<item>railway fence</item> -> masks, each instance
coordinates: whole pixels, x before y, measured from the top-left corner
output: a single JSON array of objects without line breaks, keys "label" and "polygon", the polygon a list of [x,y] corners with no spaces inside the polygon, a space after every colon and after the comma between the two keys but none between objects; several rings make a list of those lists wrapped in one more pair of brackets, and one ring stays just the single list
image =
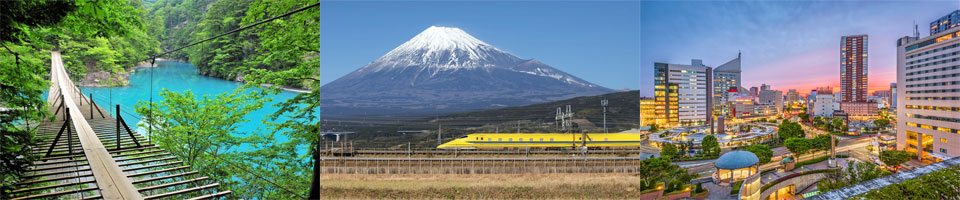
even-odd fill
[{"label": "railway fence", "polygon": [[630,173],[639,171],[640,162],[647,157],[546,157],[512,158],[479,157],[473,158],[468,157],[462,158],[388,158],[350,157],[320,157],[319,162],[320,173],[329,174],[511,174],[534,173]]}]

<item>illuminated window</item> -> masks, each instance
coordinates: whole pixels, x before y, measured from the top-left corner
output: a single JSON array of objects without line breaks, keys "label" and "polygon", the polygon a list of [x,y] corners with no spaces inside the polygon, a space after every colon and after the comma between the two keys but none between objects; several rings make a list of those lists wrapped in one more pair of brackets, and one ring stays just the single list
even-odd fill
[{"label": "illuminated window", "polygon": [[948,140],[945,138],[940,138],[940,142],[943,143],[948,143]]},{"label": "illuminated window", "polygon": [[936,41],[936,42],[940,42],[954,38],[952,34],[948,34],[937,38]]}]

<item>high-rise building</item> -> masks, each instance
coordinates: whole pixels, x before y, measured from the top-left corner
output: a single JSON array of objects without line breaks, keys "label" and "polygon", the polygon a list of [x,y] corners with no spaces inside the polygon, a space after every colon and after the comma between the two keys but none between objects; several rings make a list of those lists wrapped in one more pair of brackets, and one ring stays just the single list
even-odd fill
[{"label": "high-rise building", "polygon": [[771,90],[771,86],[766,84],[762,84],[760,88],[759,87],[760,91],[768,90]]},{"label": "high-rise building", "polygon": [[721,116],[726,115],[729,109],[727,101],[728,93],[732,88],[735,91],[741,87],[741,54],[739,52],[737,57],[717,67],[713,71],[713,87],[714,107],[713,114],[716,116]]},{"label": "high-rise building", "polygon": [[758,87],[751,87],[749,91],[750,92],[750,96],[755,97],[757,97],[759,95],[759,91],[760,91]]},{"label": "high-rise building", "polygon": [[656,103],[654,98],[645,97],[641,97],[639,105],[640,105],[640,126],[647,126],[651,125],[656,124],[662,128],[665,123],[665,119],[656,117]]},{"label": "high-rise building", "polygon": [[795,89],[789,89],[786,95],[786,104],[795,104],[800,103],[801,98],[798,91]]},{"label": "high-rise building", "polygon": [[758,104],[760,104],[773,105],[774,107],[777,111],[777,113],[782,113],[783,105],[783,95],[782,91],[774,90],[761,90],[759,96],[759,100]]},{"label": "high-rise building", "polygon": [[930,35],[934,35],[938,33],[960,25],[960,10],[956,10],[946,15],[937,20],[930,22]]},{"label": "high-rise building", "polygon": [[917,158],[936,162],[952,157],[960,156],[960,96],[957,95],[960,90],[960,68],[955,67],[960,64],[960,54],[952,53],[960,50],[959,27],[953,27],[924,38],[906,36],[897,40],[897,87],[895,92],[897,109],[896,113],[897,119],[897,148],[916,154]]},{"label": "high-rise building", "polygon": [[658,118],[666,119],[668,126],[705,123],[712,125],[713,92],[712,83],[712,68],[702,65],[702,61],[698,60],[693,60],[692,65],[688,65],[657,63],[654,64],[655,113]]},{"label": "high-rise building", "polygon": [[897,107],[897,86],[896,82],[890,84],[890,96],[888,101],[890,104],[890,108],[887,110],[889,111],[890,109],[895,110]]},{"label": "high-rise building", "polygon": [[868,57],[867,46],[868,35],[854,35],[850,36],[841,36],[841,83],[840,102],[865,102],[867,93],[867,77]]}]

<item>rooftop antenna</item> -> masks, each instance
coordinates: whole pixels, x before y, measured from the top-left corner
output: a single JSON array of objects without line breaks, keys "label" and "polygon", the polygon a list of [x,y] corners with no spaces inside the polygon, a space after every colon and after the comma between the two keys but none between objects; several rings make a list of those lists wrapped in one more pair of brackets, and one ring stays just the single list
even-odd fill
[{"label": "rooftop antenna", "polygon": [[919,38],[919,35],[918,26],[915,20],[914,21],[914,36],[915,38]]}]

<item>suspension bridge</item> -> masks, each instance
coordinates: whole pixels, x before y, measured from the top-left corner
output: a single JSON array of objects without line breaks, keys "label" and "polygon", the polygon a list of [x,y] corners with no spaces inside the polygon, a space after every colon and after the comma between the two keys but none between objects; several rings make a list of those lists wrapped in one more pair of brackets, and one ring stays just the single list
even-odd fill
[{"label": "suspension bridge", "polygon": [[47,100],[50,106],[50,112],[56,119],[51,121],[47,120],[37,125],[38,135],[42,140],[33,146],[33,154],[38,157],[23,176],[23,180],[15,185],[17,189],[9,192],[13,200],[28,199],[215,199],[229,195],[232,191],[219,189],[220,184],[208,177],[201,175],[169,152],[156,146],[129,127],[121,118],[119,104],[114,116],[80,91],[70,79],[65,69],[59,52],[51,51],[50,86]]}]

